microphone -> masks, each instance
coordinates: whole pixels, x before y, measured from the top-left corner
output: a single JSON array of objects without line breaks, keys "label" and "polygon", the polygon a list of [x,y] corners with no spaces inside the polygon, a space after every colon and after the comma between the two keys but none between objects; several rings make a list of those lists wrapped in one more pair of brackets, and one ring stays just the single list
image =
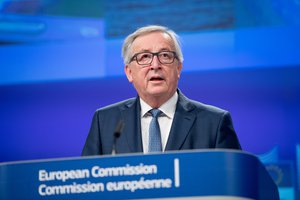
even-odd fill
[{"label": "microphone", "polygon": [[112,153],[110,154],[115,155],[116,153],[116,143],[118,138],[119,138],[124,127],[124,124],[123,120],[120,120],[117,125],[113,136],[114,138],[113,140]]}]

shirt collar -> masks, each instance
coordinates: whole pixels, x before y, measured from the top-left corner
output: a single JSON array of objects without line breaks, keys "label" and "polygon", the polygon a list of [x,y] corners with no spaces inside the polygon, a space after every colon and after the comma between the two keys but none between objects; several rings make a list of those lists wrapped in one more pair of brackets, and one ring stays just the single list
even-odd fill
[{"label": "shirt collar", "polygon": [[[170,118],[173,118],[176,108],[176,106],[178,99],[178,94],[176,91],[173,96],[171,98],[158,108],[159,109],[165,114],[163,115],[165,115]],[[140,98],[141,112],[141,117],[143,117],[147,114],[149,110],[153,109],[153,108]]]}]

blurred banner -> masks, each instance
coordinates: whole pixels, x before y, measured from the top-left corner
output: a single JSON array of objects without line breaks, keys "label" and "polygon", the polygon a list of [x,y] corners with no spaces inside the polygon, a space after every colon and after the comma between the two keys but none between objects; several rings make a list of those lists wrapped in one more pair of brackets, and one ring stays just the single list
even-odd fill
[{"label": "blurred banner", "polygon": [[141,26],[153,24],[165,25],[177,32],[181,38],[184,57],[183,72],[179,85],[182,92],[189,97],[204,103],[215,105],[231,112],[234,124],[243,149],[259,156],[280,187],[284,188],[280,193],[288,199],[296,199],[299,192],[300,96],[300,19],[300,0],[287,1],[283,0],[203,0],[179,1],[157,0],[150,1],[142,0],[109,1],[103,0],[1,0],[0,5],[0,162],[33,159],[79,156],[88,132],[94,111],[98,108],[137,95],[124,75],[124,66],[121,56],[121,46],[125,36]]}]

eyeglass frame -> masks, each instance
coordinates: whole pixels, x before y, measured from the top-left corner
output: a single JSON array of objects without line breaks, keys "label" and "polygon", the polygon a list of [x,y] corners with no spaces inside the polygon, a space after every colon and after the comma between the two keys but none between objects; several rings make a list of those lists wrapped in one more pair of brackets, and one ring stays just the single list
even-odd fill
[{"label": "eyeglass frame", "polygon": [[[160,64],[172,64],[176,58],[177,60],[178,58],[178,57],[175,51],[169,51],[163,50],[165,51],[154,52],[156,53],[150,52],[141,52],[134,54],[132,58],[130,59],[129,63],[133,62],[131,61],[136,61],[138,65],[145,66],[143,67],[151,65],[152,61],[153,63],[154,56],[157,56],[157,58]],[[162,63],[160,60],[158,55],[164,52],[173,53],[174,57],[172,61],[173,62],[167,63]],[[152,54],[152,58],[150,62],[146,64],[140,64],[137,59],[137,57],[139,54],[143,54],[146,53]]]}]

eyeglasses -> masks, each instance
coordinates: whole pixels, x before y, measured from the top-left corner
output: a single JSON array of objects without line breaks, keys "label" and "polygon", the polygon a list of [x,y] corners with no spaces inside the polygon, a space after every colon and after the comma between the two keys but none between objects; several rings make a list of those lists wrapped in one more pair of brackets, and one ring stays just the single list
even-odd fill
[{"label": "eyeglasses", "polygon": [[177,56],[175,52],[171,51],[162,51],[160,52],[153,53],[151,52],[144,52],[135,54],[131,59],[129,63],[130,63],[135,60],[139,65],[145,65],[143,66],[150,65],[152,65],[151,64],[155,55],[158,59],[161,64],[170,64],[174,62],[175,58],[177,58]]}]

